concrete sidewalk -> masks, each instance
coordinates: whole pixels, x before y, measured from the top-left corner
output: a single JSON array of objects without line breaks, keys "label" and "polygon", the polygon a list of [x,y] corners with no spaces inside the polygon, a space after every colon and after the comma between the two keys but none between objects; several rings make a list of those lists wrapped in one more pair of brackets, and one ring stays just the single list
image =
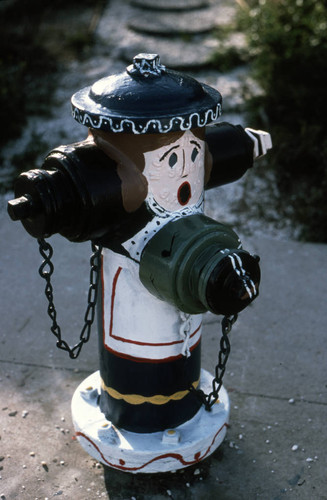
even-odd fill
[{"label": "concrete sidewalk", "polygon": [[[49,326],[43,292],[44,284],[37,272],[40,260],[36,241],[25,232],[20,224],[10,222],[6,213],[2,212],[0,222],[1,280],[0,399],[0,499],[43,499],[59,497],[72,500],[115,499],[244,499],[327,499],[326,448],[327,385],[326,372],[327,339],[324,312],[327,293],[327,246],[257,238],[243,238],[245,247],[261,256],[262,276],[261,295],[253,305],[241,314],[231,334],[232,350],[225,378],[225,384],[231,399],[231,425],[224,443],[211,457],[195,466],[176,473],[160,474],[155,477],[146,475],[131,475],[103,467],[85,453],[75,438],[70,415],[70,404],[75,388],[89,374],[98,369],[96,331],[77,361],[70,360],[66,354],[57,350]],[[54,246],[56,304],[64,335],[72,343],[78,339],[83,319],[88,283],[88,259],[90,251],[88,244],[71,244],[58,236],[51,239]],[[206,317],[203,339],[203,366],[212,372],[215,366],[220,334],[218,319],[209,313]]]}]

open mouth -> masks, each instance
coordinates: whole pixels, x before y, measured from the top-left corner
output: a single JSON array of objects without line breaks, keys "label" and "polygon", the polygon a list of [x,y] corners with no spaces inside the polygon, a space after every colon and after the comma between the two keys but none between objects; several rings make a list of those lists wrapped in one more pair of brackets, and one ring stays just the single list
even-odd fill
[{"label": "open mouth", "polygon": [[183,206],[187,204],[189,201],[191,197],[191,187],[189,183],[190,182],[185,182],[179,187],[177,195],[179,203]]}]

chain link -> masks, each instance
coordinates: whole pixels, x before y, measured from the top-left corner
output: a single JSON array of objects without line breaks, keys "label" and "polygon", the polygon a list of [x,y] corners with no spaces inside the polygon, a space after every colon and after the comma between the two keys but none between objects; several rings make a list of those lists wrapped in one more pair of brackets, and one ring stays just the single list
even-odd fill
[{"label": "chain link", "polygon": [[[88,293],[87,306],[84,318],[84,325],[80,334],[80,340],[75,346],[71,347],[61,338],[61,329],[57,322],[57,312],[54,304],[53,293],[53,287],[51,281],[51,277],[54,271],[54,266],[51,260],[53,256],[53,249],[51,245],[43,239],[38,239],[40,253],[44,260],[39,269],[39,274],[46,282],[45,293],[48,303],[48,307],[47,311],[52,323],[51,330],[57,339],[56,347],[69,353],[70,358],[75,359],[80,355],[83,344],[89,341],[92,326],[95,316],[95,310],[97,299],[100,264],[101,246],[98,247],[92,242],[92,254],[90,260],[90,284]],[[195,389],[190,383],[189,391],[195,394],[201,401],[208,412],[219,398],[219,392],[221,388],[228,358],[230,353],[230,343],[228,335],[237,319],[237,314],[232,316],[225,316],[222,320],[222,336],[220,340],[220,349],[218,355],[218,362],[215,368],[215,376],[212,382],[212,390],[209,394],[205,394],[201,389]]]},{"label": "chain link", "polygon": [[95,316],[95,309],[97,301],[98,288],[100,269],[100,258],[102,247],[98,247],[92,242],[92,254],[90,260],[90,284],[88,292],[87,306],[84,318],[84,325],[81,331],[79,342],[71,348],[66,341],[62,339],[61,333],[61,329],[57,322],[57,312],[54,304],[53,291],[53,287],[51,281],[51,277],[54,271],[54,266],[51,260],[53,256],[53,249],[51,245],[43,239],[38,239],[39,249],[41,255],[44,259],[39,269],[39,274],[46,282],[45,293],[48,303],[48,307],[47,311],[52,323],[51,330],[57,339],[56,344],[58,348],[67,352],[72,359],[76,359],[79,355],[84,344],[89,341],[92,326]]},{"label": "chain link", "polygon": [[210,411],[211,407],[215,404],[219,397],[219,392],[221,388],[228,358],[230,353],[230,343],[228,335],[237,319],[237,314],[230,316],[225,316],[222,320],[222,336],[220,340],[220,349],[218,355],[218,362],[215,368],[215,376],[212,382],[212,390],[209,394],[205,394],[201,389],[196,389],[190,384],[189,390],[195,394],[201,401],[207,411]]}]

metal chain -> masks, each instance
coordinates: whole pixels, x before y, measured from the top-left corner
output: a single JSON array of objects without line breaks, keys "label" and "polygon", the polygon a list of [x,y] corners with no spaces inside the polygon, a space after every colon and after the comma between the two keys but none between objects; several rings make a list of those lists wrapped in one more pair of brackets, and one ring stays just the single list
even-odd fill
[{"label": "metal chain", "polygon": [[53,293],[53,287],[51,281],[51,277],[54,271],[54,266],[51,260],[53,255],[53,249],[51,245],[43,239],[38,239],[39,249],[41,255],[44,259],[39,269],[40,276],[46,281],[45,293],[48,303],[48,307],[47,311],[52,323],[51,330],[57,339],[56,343],[57,347],[69,353],[70,358],[75,359],[78,357],[84,344],[89,341],[92,326],[95,316],[95,309],[97,301],[98,287],[100,271],[100,258],[102,247],[98,247],[92,242],[92,254],[90,260],[90,283],[87,301],[87,306],[84,318],[85,323],[80,334],[80,340],[75,346],[70,347],[67,342],[62,339],[61,334],[61,329],[57,322],[57,312],[54,304]]},{"label": "metal chain", "polygon": [[218,362],[215,368],[215,376],[212,382],[212,390],[209,394],[205,394],[201,389],[196,389],[190,384],[189,390],[195,394],[201,401],[207,411],[210,411],[212,406],[215,404],[219,397],[219,392],[221,388],[228,358],[230,353],[230,343],[228,335],[237,319],[237,314],[230,316],[225,316],[222,320],[222,336],[220,340],[220,349],[218,355]]},{"label": "metal chain", "polygon": [[[83,344],[89,341],[91,331],[91,327],[94,321],[98,289],[100,264],[101,246],[98,247],[92,242],[92,254],[90,260],[90,285],[88,295],[86,312],[84,318],[85,322],[80,335],[80,340],[75,346],[71,347],[61,338],[61,329],[57,322],[57,312],[54,304],[53,295],[53,287],[51,283],[51,277],[54,271],[54,266],[51,260],[53,255],[53,249],[51,245],[43,239],[38,239],[40,253],[44,260],[39,269],[39,274],[46,282],[45,291],[45,295],[48,301],[48,307],[47,311],[52,323],[51,330],[57,339],[57,347],[69,353],[70,358],[75,359],[80,355]],[[215,368],[215,376],[212,382],[212,390],[209,394],[205,394],[201,389],[195,389],[190,383],[189,391],[194,393],[201,401],[208,412],[218,399],[230,351],[230,343],[228,335],[237,319],[237,315],[225,316],[222,320],[222,336],[220,340],[220,349],[218,355],[218,362]]]}]

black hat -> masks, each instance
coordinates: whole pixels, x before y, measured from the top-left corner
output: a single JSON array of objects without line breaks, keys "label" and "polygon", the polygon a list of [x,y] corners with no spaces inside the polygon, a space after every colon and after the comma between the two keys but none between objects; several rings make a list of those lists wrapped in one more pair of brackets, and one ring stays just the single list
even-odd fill
[{"label": "black hat", "polygon": [[217,120],[221,113],[222,95],[213,88],[179,72],[171,70],[160,64],[160,60],[158,54],[139,54],[133,58],[133,65],[127,67],[125,72],[100,79],[91,86],[82,89],[72,96],[72,103],[73,117],[82,124],[88,127],[113,132],[120,132],[137,134],[154,133],[163,133],[187,130],[198,127],[202,127]]}]

